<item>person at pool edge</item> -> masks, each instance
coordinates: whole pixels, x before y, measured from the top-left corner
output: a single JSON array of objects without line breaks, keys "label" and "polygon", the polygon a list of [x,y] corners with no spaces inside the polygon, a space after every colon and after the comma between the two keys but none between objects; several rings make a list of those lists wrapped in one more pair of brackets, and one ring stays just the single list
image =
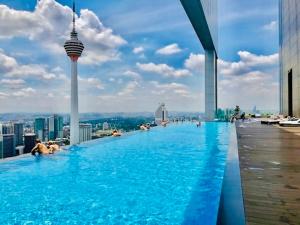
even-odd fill
[{"label": "person at pool edge", "polygon": [[56,144],[51,141],[48,142],[47,147],[45,144],[41,143],[42,142],[38,139],[36,139],[35,143],[36,143],[35,147],[31,150],[31,154],[34,155],[37,153],[42,154],[54,154],[55,151],[59,151],[60,149],[59,145]]},{"label": "person at pool edge", "polygon": [[50,154],[50,152],[46,145],[42,143],[41,142],[39,139],[36,139],[35,142],[36,145],[35,146],[31,151],[31,154],[34,155],[37,153],[42,154]]}]

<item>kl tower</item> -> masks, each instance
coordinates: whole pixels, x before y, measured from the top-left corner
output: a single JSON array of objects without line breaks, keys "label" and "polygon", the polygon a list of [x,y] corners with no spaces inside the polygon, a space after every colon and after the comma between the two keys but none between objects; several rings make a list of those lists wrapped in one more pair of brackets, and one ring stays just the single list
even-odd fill
[{"label": "kl tower", "polygon": [[64,47],[68,56],[70,57],[71,65],[71,107],[70,128],[70,144],[73,145],[79,144],[79,123],[78,102],[78,88],[77,67],[77,63],[78,59],[81,55],[84,48],[84,46],[80,40],[78,40],[78,35],[75,28],[75,4],[73,1],[73,27],[72,31],[70,35],[71,38],[65,42]]}]

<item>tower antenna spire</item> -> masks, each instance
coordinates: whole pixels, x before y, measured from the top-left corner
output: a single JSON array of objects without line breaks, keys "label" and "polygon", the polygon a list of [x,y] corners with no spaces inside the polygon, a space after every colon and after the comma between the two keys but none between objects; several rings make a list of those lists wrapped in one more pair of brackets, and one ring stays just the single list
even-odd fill
[{"label": "tower antenna spire", "polygon": [[75,32],[75,0],[73,0],[73,29]]}]

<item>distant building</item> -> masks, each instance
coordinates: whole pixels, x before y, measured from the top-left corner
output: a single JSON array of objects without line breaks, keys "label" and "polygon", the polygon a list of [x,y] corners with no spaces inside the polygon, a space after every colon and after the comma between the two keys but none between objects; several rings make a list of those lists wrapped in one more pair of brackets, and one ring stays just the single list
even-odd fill
[{"label": "distant building", "polygon": [[30,153],[33,147],[35,146],[36,134],[32,134],[34,133],[30,134],[25,134],[24,137],[24,146],[25,144],[23,151],[24,155],[26,153]]},{"label": "distant building", "polygon": [[15,140],[15,135],[13,134],[3,134],[2,137],[2,158],[12,157],[16,155]]},{"label": "distant building", "polygon": [[24,129],[24,124],[22,123],[14,123],[14,127],[15,141],[16,146],[18,146],[23,145],[24,141],[23,143]]},{"label": "distant building", "polygon": [[45,128],[46,123],[46,119],[44,118],[36,118],[35,120],[34,127],[34,131],[36,135],[36,138],[41,139],[39,140],[43,141],[45,140],[45,136],[46,126]]},{"label": "distant building", "polygon": [[102,126],[103,130],[108,130],[109,128],[109,126],[108,122],[104,122]]},{"label": "distant building", "polygon": [[48,118],[48,139],[51,140],[55,140],[57,138],[63,138],[63,117],[56,115],[55,115]]},{"label": "distant building", "polygon": [[9,123],[5,124],[2,124],[2,134],[14,134],[14,127],[13,123]]},{"label": "distant building", "polygon": [[79,127],[79,139],[80,143],[83,142],[87,141],[92,140],[92,124],[80,124]]},{"label": "distant building", "polygon": [[164,103],[162,103],[158,108],[155,113],[155,123],[159,125],[163,122],[167,122],[168,120],[168,111],[167,111]]}]

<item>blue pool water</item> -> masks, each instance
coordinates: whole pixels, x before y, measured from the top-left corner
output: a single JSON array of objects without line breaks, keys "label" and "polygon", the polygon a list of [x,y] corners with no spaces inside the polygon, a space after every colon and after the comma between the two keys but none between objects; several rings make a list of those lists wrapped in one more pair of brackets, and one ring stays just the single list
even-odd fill
[{"label": "blue pool water", "polygon": [[223,123],[208,123],[199,128],[192,124],[171,125],[165,128],[155,128],[148,132],[135,132],[119,138],[108,138],[94,141],[84,144],[79,147],[50,156],[37,157],[27,156],[12,160],[0,162],[0,224],[126,224],[194,224],[209,225],[216,224],[217,213],[227,153],[230,125]]}]

